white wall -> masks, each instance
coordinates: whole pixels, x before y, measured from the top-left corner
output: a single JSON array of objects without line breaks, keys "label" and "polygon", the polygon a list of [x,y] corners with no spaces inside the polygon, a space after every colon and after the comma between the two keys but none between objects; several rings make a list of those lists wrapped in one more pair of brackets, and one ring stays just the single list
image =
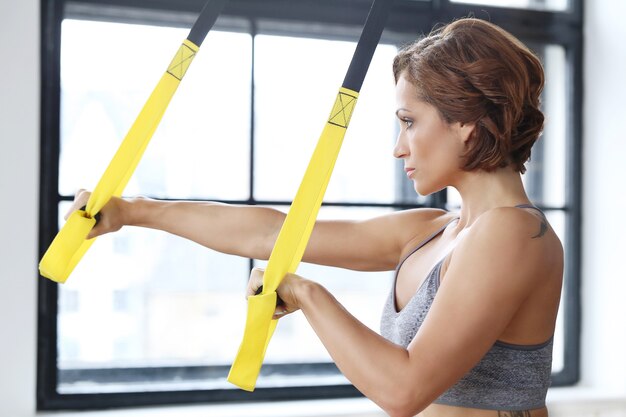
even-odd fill
[{"label": "white wall", "polygon": [[39,109],[39,0],[0,0],[0,191],[2,198],[0,205],[0,407],[0,416],[7,417],[32,415],[35,407],[36,304],[38,204]]},{"label": "white wall", "polygon": [[550,393],[554,406],[563,416],[609,416],[626,417],[626,303],[623,298],[626,293],[626,274],[623,261],[624,257],[626,224],[626,186],[624,182],[626,178],[626,138],[624,124],[626,120],[626,46],[626,28],[622,17],[626,12],[626,3],[607,0],[586,0],[585,5],[585,23],[583,165],[583,206],[582,313],[582,379],[576,390],[554,390]]},{"label": "white wall", "polygon": [[626,207],[626,125],[626,26],[622,18],[626,12],[626,3],[622,1],[600,0],[590,0],[586,2],[585,48],[584,155],[584,180],[583,275],[584,279],[583,294],[584,312],[583,329],[583,384],[606,390],[626,394],[626,319],[626,275],[624,264],[626,221],[624,214]]},{"label": "white wall", "polygon": [[[607,0],[591,0],[586,3],[584,154],[583,311],[582,380],[579,388],[551,390],[548,398],[553,417],[626,416],[626,302],[622,299],[626,293],[626,275],[620,258],[626,246],[620,236],[626,229],[626,190],[623,182],[626,177],[626,139],[624,134],[626,117],[626,25],[621,21],[626,12],[626,3]],[[0,417],[26,417],[35,415],[36,299],[39,133],[39,0],[0,0],[0,170],[0,194],[7,197],[0,205],[0,332]],[[329,402],[327,407],[298,405],[300,412],[289,411],[271,412],[266,405],[256,410],[263,415],[349,415],[362,417],[377,415],[376,409],[362,402]],[[225,409],[189,407],[185,413],[168,409],[148,412],[144,415],[228,416],[261,415],[247,407],[236,413]],[[143,412],[89,413],[89,416],[138,416]]]}]

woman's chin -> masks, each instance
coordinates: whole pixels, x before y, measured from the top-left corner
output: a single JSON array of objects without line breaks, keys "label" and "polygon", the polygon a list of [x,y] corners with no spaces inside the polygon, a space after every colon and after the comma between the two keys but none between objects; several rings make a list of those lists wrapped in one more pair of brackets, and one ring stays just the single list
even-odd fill
[{"label": "woman's chin", "polygon": [[414,184],[414,188],[417,193],[422,196],[426,196],[430,195],[442,190],[442,189],[446,187],[436,187],[432,185],[425,184],[416,182],[415,180]]},{"label": "woman's chin", "polygon": [[415,181],[414,184],[414,188],[417,193],[422,196],[426,196],[432,193],[431,188],[426,186],[422,183]]}]

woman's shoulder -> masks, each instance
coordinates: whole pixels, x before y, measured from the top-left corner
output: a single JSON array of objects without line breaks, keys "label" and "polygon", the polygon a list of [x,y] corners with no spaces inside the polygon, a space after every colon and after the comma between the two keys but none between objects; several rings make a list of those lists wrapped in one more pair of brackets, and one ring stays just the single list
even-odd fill
[{"label": "woman's shoulder", "polygon": [[452,212],[441,209],[435,208],[416,208],[412,209],[408,209],[397,212],[407,220],[418,223],[416,225],[426,225],[435,223],[443,219],[448,218],[453,218],[457,215]]},{"label": "woman's shoulder", "polygon": [[531,239],[537,239],[548,238],[543,240],[536,240],[536,242],[547,242],[552,240],[549,238],[558,238],[549,223],[544,213],[537,209],[525,207],[498,207],[489,210],[479,216],[471,227],[475,232],[475,234],[487,234],[495,238],[520,240]]},{"label": "woman's shoulder", "polygon": [[563,259],[563,249],[560,240],[543,213],[537,210],[522,209],[515,207],[499,207],[487,211],[478,217],[457,249],[470,252],[477,256],[492,260],[497,259],[530,271],[546,271],[546,268],[558,268]]},{"label": "woman's shoulder", "polygon": [[402,255],[413,248],[420,242],[439,230],[451,221],[459,216],[457,213],[435,208],[418,208],[405,210],[398,212],[398,217],[399,233],[403,236],[401,237]]},{"label": "woman's shoulder", "polygon": [[398,211],[386,216],[389,219],[394,223],[394,226],[402,230],[408,235],[425,233],[426,235],[430,229],[446,222],[456,217],[456,214],[445,210],[434,208],[413,208]]}]

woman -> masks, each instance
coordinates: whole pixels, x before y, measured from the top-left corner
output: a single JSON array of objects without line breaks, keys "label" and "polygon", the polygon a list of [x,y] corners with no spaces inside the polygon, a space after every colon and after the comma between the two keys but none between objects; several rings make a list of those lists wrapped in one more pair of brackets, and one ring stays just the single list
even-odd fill
[{"label": "woman", "polygon": [[[404,161],[406,174],[419,194],[428,195],[451,185],[459,191],[463,202],[459,214],[431,209],[408,210],[363,221],[317,221],[303,259],[307,262],[366,271],[396,270],[396,280],[384,309],[380,336],[347,313],[330,293],[314,281],[294,275],[287,275],[277,291],[283,303],[276,308],[276,319],[301,309],[341,371],[360,391],[392,416],[451,417],[548,416],[544,398],[550,382],[552,342],[563,276],[563,246],[540,210],[530,204],[521,180],[531,148],[542,130],[543,118],[538,102],[543,85],[543,72],[539,60],[513,36],[494,25],[477,19],[461,19],[444,27],[399,52],[394,62],[400,131],[393,154]],[[130,225],[155,228],[182,236],[221,252],[267,260],[284,219],[283,213],[268,208],[201,203],[114,199],[101,211],[101,220],[91,233],[91,238]],[[251,274],[247,295],[254,294],[262,282],[262,270],[254,269]],[[71,210],[84,205],[90,193],[80,191]]]}]

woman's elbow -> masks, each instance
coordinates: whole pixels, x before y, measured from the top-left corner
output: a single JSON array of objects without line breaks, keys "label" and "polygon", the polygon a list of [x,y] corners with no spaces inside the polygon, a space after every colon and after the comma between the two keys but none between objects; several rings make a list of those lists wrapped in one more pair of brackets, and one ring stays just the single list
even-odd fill
[{"label": "woman's elbow", "polygon": [[417,413],[413,413],[406,410],[394,409],[384,409],[385,412],[391,417],[412,417],[416,416]]},{"label": "woman's elbow", "polygon": [[421,400],[419,393],[415,392],[415,390],[404,387],[403,388],[399,388],[391,395],[387,396],[386,400],[381,402],[380,407],[391,417],[413,417],[423,410],[428,404]]},{"label": "woman's elbow", "polygon": [[413,417],[417,415],[422,409],[422,408],[409,405],[396,404],[382,409],[391,417]]}]

